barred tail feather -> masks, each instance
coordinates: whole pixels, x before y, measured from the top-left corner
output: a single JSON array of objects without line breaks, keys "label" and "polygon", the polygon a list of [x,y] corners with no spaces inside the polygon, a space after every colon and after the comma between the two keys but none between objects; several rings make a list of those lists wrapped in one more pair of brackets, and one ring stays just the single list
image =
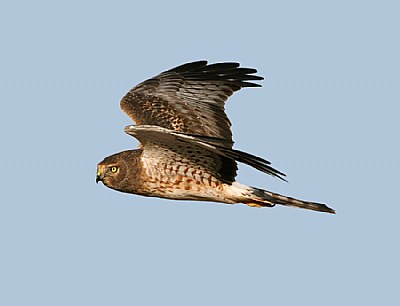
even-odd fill
[{"label": "barred tail feather", "polygon": [[304,201],[289,197],[284,196],[279,194],[264,190],[252,187],[252,191],[254,198],[251,197],[251,202],[245,204],[252,206],[265,206],[270,207],[276,204],[287,206],[291,206],[306,209],[335,214],[335,210],[331,208],[324,204],[312,202]]}]

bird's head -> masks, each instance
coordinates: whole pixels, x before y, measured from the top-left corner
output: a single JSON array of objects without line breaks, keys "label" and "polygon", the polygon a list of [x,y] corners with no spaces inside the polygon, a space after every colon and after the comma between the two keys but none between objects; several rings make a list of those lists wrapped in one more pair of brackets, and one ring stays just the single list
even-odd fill
[{"label": "bird's head", "polygon": [[129,182],[134,178],[136,173],[138,169],[135,169],[136,163],[137,165],[138,150],[128,150],[107,157],[102,161],[98,164],[97,168],[96,183],[100,181],[106,186],[110,188],[118,190],[124,192],[131,192],[128,190],[133,185]]}]

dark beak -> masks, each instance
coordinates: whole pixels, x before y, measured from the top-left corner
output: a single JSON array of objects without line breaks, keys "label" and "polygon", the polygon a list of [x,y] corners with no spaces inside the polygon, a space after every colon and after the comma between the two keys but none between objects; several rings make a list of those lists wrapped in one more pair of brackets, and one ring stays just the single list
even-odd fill
[{"label": "dark beak", "polygon": [[100,182],[98,181],[103,181],[104,175],[97,173],[96,178],[96,183]]}]

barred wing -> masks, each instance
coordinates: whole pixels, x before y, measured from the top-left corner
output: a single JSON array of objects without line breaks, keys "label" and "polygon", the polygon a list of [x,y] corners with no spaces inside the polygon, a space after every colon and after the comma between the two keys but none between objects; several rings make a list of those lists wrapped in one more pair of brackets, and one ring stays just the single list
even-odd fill
[{"label": "barred wing", "polygon": [[244,87],[260,87],[261,85],[248,81],[262,80],[262,77],[254,75],[258,70],[247,68],[241,68],[239,63],[219,63],[207,65],[207,61],[198,61],[179,66],[164,72],[153,78],[147,80],[130,90],[121,101],[121,108],[139,125],[153,125],[189,134],[208,136],[226,140],[223,146],[232,148],[233,142],[230,128],[231,124],[225,112],[224,106],[225,102],[232,93]]}]

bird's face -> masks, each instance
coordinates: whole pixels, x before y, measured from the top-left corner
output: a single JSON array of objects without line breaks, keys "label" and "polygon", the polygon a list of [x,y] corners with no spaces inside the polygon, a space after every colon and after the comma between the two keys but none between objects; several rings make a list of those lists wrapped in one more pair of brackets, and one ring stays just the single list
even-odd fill
[{"label": "bird's face", "polygon": [[111,187],[116,185],[116,182],[120,181],[121,179],[119,178],[121,174],[121,166],[117,163],[107,163],[103,162],[99,163],[97,167],[97,171],[96,182],[102,181],[104,185],[108,186],[106,187]]},{"label": "bird's face", "polygon": [[108,187],[113,189],[117,189],[125,179],[127,173],[126,168],[127,167],[126,162],[124,159],[124,152],[120,152],[122,153],[115,154],[105,158],[103,161],[98,164],[97,169],[96,182],[102,181],[104,185]]},{"label": "bird's face", "polygon": [[96,182],[102,181],[104,185],[110,188],[124,192],[128,192],[131,184],[132,178],[133,180],[136,172],[137,172],[135,159],[137,155],[136,150],[124,151],[107,157],[97,165],[97,169]]}]

